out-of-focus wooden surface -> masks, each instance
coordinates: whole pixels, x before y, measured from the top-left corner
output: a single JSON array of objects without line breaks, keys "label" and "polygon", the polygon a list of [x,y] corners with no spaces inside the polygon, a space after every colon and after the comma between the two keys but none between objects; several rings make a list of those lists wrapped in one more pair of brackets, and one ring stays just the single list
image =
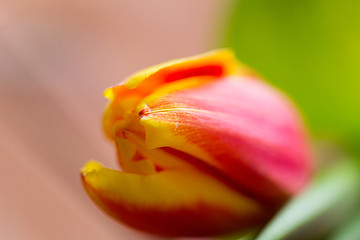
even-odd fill
[{"label": "out-of-focus wooden surface", "polygon": [[224,1],[209,0],[155,1],[132,1],[36,0],[10,0],[0,3],[0,162],[1,166],[0,183],[0,239],[37,239],[89,239],[157,239],[118,224],[98,210],[85,194],[80,183],[79,169],[91,158],[98,160],[111,167],[117,167],[113,146],[104,137],[101,130],[101,117],[106,101],[102,94],[104,89],[118,82],[128,75],[144,67],[174,58],[197,54],[211,49],[216,38],[213,34],[217,31],[223,19],[226,5]]}]

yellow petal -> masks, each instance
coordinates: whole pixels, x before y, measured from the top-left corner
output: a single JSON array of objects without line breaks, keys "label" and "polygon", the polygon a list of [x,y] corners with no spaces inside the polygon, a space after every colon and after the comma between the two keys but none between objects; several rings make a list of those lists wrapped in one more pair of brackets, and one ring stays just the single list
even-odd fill
[{"label": "yellow petal", "polygon": [[215,179],[200,172],[194,171],[185,172],[173,170],[163,171],[146,176],[122,172],[106,168],[93,161],[87,164],[82,170],[82,177],[84,186],[91,197],[101,208],[116,218],[141,230],[169,236],[204,235],[220,234],[226,232],[244,229],[259,223],[260,219],[264,219],[264,210],[253,200],[229,188]]}]

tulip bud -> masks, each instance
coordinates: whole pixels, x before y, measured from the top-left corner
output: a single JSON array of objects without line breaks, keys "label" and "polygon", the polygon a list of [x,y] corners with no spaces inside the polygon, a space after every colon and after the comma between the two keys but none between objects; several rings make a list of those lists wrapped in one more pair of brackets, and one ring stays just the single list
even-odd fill
[{"label": "tulip bud", "polygon": [[300,118],[296,110],[287,97],[257,77],[235,59],[233,53],[227,50],[222,50],[186,59],[176,60],[141,71],[126,80],[125,84],[120,84],[106,90],[105,95],[110,101],[104,114],[103,125],[105,133],[116,145],[118,160],[123,171],[106,168],[93,161],[86,164],[82,170],[82,181],[87,192],[97,205],[113,217],[130,226],[147,232],[164,236],[206,236],[226,234],[248,230],[265,223],[285,201],[298,192],[309,180],[311,166],[309,158],[306,135]]}]

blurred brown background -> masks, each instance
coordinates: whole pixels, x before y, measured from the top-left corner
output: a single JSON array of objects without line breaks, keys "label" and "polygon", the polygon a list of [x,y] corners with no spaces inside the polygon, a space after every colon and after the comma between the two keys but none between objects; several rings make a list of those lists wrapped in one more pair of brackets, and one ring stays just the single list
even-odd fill
[{"label": "blurred brown background", "polygon": [[8,0],[0,2],[0,161],[1,165],[0,184],[0,239],[158,239],[135,231],[117,223],[101,213],[87,197],[80,184],[79,169],[91,158],[98,160],[111,167],[117,167],[113,146],[105,139],[101,130],[101,117],[106,101],[102,94],[105,89],[123,79],[128,75],[142,68],[174,58],[194,55],[216,47],[217,34],[225,18],[225,12],[231,1],[203,0],[157,1],[130,1],[40,0]]}]

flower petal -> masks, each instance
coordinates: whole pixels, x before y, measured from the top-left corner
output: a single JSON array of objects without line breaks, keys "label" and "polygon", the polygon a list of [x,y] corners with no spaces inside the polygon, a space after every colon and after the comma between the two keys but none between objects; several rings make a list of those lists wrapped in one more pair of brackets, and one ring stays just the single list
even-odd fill
[{"label": "flower petal", "polygon": [[145,127],[146,135],[146,142],[149,148],[170,147],[199,158],[211,166],[230,176],[245,189],[262,198],[266,198],[279,204],[301,188],[307,181],[310,170],[307,148],[303,134],[303,128],[294,108],[282,94],[262,82],[247,78],[234,76],[221,78],[217,81],[212,81],[197,87],[173,92],[166,94],[166,89],[161,89],[162,94],[155,92],[143,100],[137,111],[141,116],[141,124]]},{"label": "flower petal", "polygon": [[217,77],[236,73],[240,70],[238,62],[235,58],[233,52],[225,49],[226,50],[217,50],[204,54],[188,58],[174,60],[158,65],[149,68],[141,71],[133,75],[126,80],[126,84],[127,88],[132,89],[136,88],[140,83],[149,82],[153,85],[161,85],[165,82],[166,83],[195,76],[212,76]]},{"label": "flower petal", "polygon": [[95,162],[89,162],[82,170],[82,180],[86,190],[93,200],[104,210],[114,217],[134,227],[144,231],[167,236],[197,236],[216,235],[249,228],[257,225],[271,214],[270,210],[266,210],[254,201],[227,187],[216,180],[200,172],[188,172],[167,170],[146,176],[122,172],[106,168]]},{"label": "flower petal", "polygon": [[[124,120],[124,116],[130,115],[141,99],[152,93],[160,87],[169,83],[191,77],[198,76],[205,77],[198,79],[207,81],[212,80],[216,80],[222,76],[241,73],[246,74],[251,73],[247,68],[239,64],[232,52],[228,50],[219,50],[189,58],[175,60],[152,67],[139,72],[133,75],[127,79],[125,84],[121,84],[107,89],[104,94],[110,101],[103,118],[103,126],[106,134],[110,139],[114,138],[113,131],[114,124],[120,120]],[[193,81],[192,88],[205,82],[199,81]]]}]

